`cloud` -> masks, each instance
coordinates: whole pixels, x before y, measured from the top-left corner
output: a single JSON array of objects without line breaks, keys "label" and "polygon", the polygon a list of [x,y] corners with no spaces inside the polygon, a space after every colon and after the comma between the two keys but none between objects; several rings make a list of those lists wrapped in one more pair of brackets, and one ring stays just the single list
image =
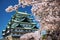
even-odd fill
[{"label": "cloud", "polygon": [[18,9],[18,5],[13,5],[15,6],[7,6],[9,7],[5,9],[6,12],[10,12],[14,11]]},{"label": "cloud", "polygon": [[9,7],[4,10],[7,12],[12,12],[13,10],[13,6],[7,6]]}]

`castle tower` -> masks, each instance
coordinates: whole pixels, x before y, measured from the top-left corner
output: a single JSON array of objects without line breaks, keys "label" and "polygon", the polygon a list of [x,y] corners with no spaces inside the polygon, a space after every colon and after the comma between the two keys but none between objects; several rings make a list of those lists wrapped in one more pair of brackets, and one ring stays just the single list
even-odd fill
[{"label": "castle tower", "polygon": [[36,27],[36,23],[33,22],[33,18],[31,18],[31,15],[26,13],[20,12],[15,12],[17,13],[13,15],[11,19],[8,23],[5,31],[4,29],[2,32],[3,37],[8,40],[19,40],[20,39],[20,35],[21,36],[24,34],[36,31],[39,29]]}]

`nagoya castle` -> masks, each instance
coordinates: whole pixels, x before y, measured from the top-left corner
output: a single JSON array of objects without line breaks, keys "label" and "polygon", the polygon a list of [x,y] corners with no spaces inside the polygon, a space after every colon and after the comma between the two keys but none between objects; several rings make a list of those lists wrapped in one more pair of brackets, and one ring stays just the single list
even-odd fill
[{"label": "nagoya castle", "polygon": [[6,29],[2,31],[2,33],[4,40],[20,40],[20,37],[24,34],[36,31],[39,29],[36,27],[36,23],[34,21],[33,23],[33,18],[31,16],[33,15],[26,13],[20,12],[16,12],[11,18],[11,19],[8,23]]}]

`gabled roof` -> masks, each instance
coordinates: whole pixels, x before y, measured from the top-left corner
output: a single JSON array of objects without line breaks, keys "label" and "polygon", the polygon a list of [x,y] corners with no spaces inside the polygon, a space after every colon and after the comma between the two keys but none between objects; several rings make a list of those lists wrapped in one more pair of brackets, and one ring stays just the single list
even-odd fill
[{"label": "gabled roof", "polygon": [[25,19],[21,22],[29,22],[28,18],[26,17],[23,18]]},{"label": "gabled roof", "polygon": [[38,27],[34,26],[33,29],[38,29]]},{"label": "gabled roof", "polygon": [[17,27],[24,28],[19,24],[19,25],[15,27]]}]

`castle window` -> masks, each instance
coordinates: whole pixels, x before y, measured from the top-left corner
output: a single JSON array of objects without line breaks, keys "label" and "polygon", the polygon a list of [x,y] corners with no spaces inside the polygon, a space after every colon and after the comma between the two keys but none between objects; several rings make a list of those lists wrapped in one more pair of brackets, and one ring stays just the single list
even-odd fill
[{"label": "castle window", "polygon": [[29,30],[26,31],[31,32],[30,28]]},{"label": "castle window", "polygon": [[20,29],[20,32],[22,32],[24,31]]},{"label": "castle window", "polygon": [[16,33],[17,36],[19,36],[19,33]]},{"label": "castle window", "polygon": [[25,24],[26,27],[29,27],[27,26],[29,25]]},{"label": "castle window", "polygon": [[28,26],[31,27],[31,25]]},{"label": "castle window", "polygon": [[19,29],[16,30],[19,31]]},{"label": "castle window", "polygon": [[24,24],[20,24],[24,27],[26,25]]}]

